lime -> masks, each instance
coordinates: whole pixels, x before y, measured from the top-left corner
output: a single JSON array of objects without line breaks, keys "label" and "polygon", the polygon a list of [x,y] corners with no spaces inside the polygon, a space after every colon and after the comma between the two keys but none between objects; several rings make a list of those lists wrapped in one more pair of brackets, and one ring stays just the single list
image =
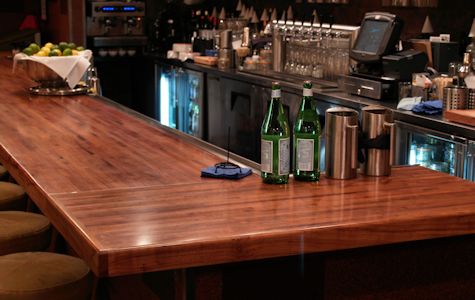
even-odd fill
[{"label": "lime", "polygon": [[52,50],[59,49],[59,46],[57,45],[53,45],[50,49]]},{"label": "lime", "polygon": [[76,49],[76,44],[71,42],[72,43],[69,43],[67,48],[70,48],[71,50]]},{"label": "lime", "polygon": [[33,50],[33,53],[37,53],[40,49],[40,47],[35,43],[31,43],[28,47]]},{"label": "lime", "polygon": [[62,51],[64,51],[64,49],[68,48],[68,43],[64,42],[60,42],[59,45],[59,49]]},{"label": "lime", "polygon": [[73,51],[72,53],[73,50],[69,48],[65,48],[67,49],[64,49],[63,54],[62,52],[63,56],[69,56],[73,55]]},{"label": "lime", "polygon": [[79,46],[75,49],[78,51],[83,51],[86,49],[82,46]]},{"label": "lime", "polygon": [[29,55],[29,56],[34,54],[34,51],[29,47],[28,47],[24,49],[23,50],[22,52],[27,55]]},{"label": "lime", "polygon": [[49,56],[61,56],[62,54],[60,50],[58,49],[54,49],[50,51]]},{"label": "lime", "polygon": [[45,44],[44,47],[46,47],[50,49],[53,47],[53,44],[49,42]]}]

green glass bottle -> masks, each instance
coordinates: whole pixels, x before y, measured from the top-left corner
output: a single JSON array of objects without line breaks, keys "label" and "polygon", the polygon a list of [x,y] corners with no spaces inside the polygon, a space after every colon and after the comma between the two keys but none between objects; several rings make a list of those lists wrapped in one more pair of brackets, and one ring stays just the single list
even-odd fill
[{"label": "green glass bottle", "polygon": [[288,182],[290,167],[290,130],[288,120],[281,102],[281,90],[279,82],[272,82],[272,95],[270,104],[262,125],[261,132],[261,176],[264,183],[279,184],[284,184]]},{"label": "green glass bottle", "polygon": [[300,107],[294,126],[293,144],[294,146],[294,158],[293,162],[294,170],[294,177],[296,180],[307,181],[318,181],[320,176],[319,161],[319,157],[321,129],[319,120],[319,116],[316,107],[316,100],[313,98],[312,85],[311,81],[305,81],[303,85],[303,95]]}]

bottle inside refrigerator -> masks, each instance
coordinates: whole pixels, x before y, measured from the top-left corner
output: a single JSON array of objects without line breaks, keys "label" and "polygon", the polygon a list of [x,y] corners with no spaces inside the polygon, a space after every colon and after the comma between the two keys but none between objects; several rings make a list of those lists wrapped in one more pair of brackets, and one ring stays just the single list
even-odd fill
[{"label": "bottle inside refrigerator", "polygon": [[399,121],[396,121],[397,127],[397,150],[398,164],[403,165],[418,165],[459,177],[466,178],[466,174],[467,148],[468,142],[465,138],[425,128]]}]

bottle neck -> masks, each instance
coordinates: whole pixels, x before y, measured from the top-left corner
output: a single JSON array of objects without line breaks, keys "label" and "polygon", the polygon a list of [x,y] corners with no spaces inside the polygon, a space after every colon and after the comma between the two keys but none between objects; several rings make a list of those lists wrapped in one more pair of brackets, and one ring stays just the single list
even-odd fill
[{"label": "bottle neck", "polygon": [[271,94],[271,98],[274,99],[274,98],[278,98],[280,102],[281,94],[281,90],[279,89],[275,89],[277,90],[272,90]]},{"label": "bottle neck", "polygon": [[284,112],[280,97],[272,97],[271,100],[270,106],[269,108],[272,113],[272,115],[276,117],[283,113]]},{"label": "bottle neck", "polygon": [[306,88],[304,88],[303,91],[303,97],[313,97],[313,93],[312,89]]},{"label": "bottle neck", "polygon": [[303,91],[302,104],[302,108],[305,109],[312,109],[313,92],[312,89],[306,88],[304,88]]}]

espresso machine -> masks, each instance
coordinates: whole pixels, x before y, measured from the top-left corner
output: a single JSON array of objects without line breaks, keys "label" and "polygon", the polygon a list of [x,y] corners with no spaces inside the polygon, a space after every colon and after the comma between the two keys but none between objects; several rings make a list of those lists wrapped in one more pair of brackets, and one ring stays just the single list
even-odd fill
[{"label": "espresso machine", "polygon": [[88,3],[87,18],[87,36],[88,48],[94,49],[99,56],[133,56],[141,52],[148,42],[144,32],[145,2],[141,1],[130,1],[93,1]]}]

